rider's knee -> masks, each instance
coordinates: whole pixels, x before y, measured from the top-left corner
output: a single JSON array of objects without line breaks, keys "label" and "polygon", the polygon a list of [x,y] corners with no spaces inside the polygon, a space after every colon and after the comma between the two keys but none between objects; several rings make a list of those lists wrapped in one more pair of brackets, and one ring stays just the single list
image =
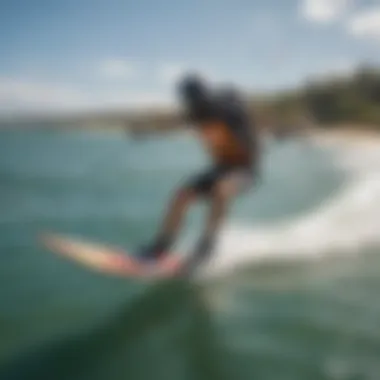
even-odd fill
[{"label": "rider's knee", "polygon": [[212,192],[214,199],[217,199],[221,201],[225,201],[229,199],[233,196],[235,192],[233,187],[232,184],[227,182],[221,181],[221,182],[217,184],[214,188]]},{"label": "rider's knee", "polygon": [[177,192],[175,198],[177,202],[183,204],[187,204],[191,203],[194,199],[195,198],[195,194],[193,190],[190,188],[185,186],[185,187],[180,188]]}]

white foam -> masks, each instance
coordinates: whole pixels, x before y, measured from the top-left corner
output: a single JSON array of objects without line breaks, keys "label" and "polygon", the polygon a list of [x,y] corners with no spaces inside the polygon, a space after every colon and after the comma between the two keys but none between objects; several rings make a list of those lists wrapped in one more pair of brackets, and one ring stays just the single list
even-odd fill
[{"label": "white foam", "polygon": [[361,146],[353,144],[346,144],[339,143],[335,148],[338,153],[337,160],[334,164],[348,173],[349,183],[343,191],[335,194],[332,198],[327,200],[312,212],[296,219],[281,223],[262,226],[251,226],[239,223],[233,223],[225,228],[221,236],[216,256],[213,260],[205,269],[208,275],[221,274],[246,264],[264,260],[278,259],[283,260],[306,258],[320,258],[335,252],[347,254],[356,253],[362,247],[370,245],[380,245],[380,144]]}]

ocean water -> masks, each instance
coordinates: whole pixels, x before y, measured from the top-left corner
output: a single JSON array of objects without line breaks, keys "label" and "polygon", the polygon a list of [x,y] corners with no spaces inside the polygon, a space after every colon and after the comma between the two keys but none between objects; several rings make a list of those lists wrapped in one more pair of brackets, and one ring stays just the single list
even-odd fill
[{"label": "ocean water", "polygon": [[[154,234],[171,195],[181,181],[209,164],[207,156],[193,137],[181,134],[136,141],[116,132],[8,130],[0,132],[0,379],[106,379],[155,379],[169,380],[194,379],[327,380],[380,379],[380,148],[375,144],[361,145],[354,142],[324,143],[313,140],[264,141],[262,173],[254,188],[235,202],[223,228],[214,257],[192,281],[174,280],[143,282],[100,275],[55,256],[40,247],[37,238],[40,231],[51,230],[134,249]],[[207,211],[204,204],[191,209],[176,247],[186,254],[195,240]]]}]

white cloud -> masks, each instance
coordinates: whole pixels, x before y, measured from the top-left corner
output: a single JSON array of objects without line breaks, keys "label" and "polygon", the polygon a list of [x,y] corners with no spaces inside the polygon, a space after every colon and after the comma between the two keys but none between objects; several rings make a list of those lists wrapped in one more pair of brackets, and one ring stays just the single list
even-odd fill
[{"label": "white cloud", "polygon": [[111,89],[107,91],[100,91],[86,90],[75,86],[71,86],[59,83],[47,83],[37,82],[19,78],[0,77],[0,111],[4,114],[8,113],[43,112],[64,112],[113,108],[129,109],[150,106],[170,105],[172,102],[170,95],[160,92],[140,92],[114,91]]},{"label": "white cloud", "polygon": [[101,75],[107,78],[114,79],[130,79],[136,77],[138,74],[138,70],[135,64],[131,62],[126,60],[113,58],[114,59],[108,59],[101,63],[98,68]]},{"label": "white cloud", "polygon": [[173,85],[181,76],[183,74],[187,71],[185,67],[183,65],[176,63],[169,63],[161,65],[158,69],[158,79],[163,83],[167,85]]},{"label": "white cloud", "polygon": [[88,97],[79,90],[66,85],[57,85],[46,83],[36,82],[15,78],[0,77],[0,106],[7,105],[11,107],[15,107],[19,106],[25,108],[32,108],[37,107],[42,104],[47,107],[59,106],[63,108],[68,105],[75,105],[79,107],[85,105]]},{"label": "white cloud", "polygon": [[105,93],[100,96],[98,96],[94,102],[94,107],[113,108],[127,108],[125,109],[138,108],[152,107],[159,106],[168,106],[173,104],[170,94],[157,91],[130,92],[122,91],[114,91]]},{"label": "white cloud", "polygon": [[380,41],[380,7],[373,7],[375,8],[365,10],[357,13],[349,20],[347,26],[350,33],[356,37],[365,38],[375,39]]},{"label": "white cloud", "polygon": [[309,77],[322,81],[331,79],[332,78],[343,78],[349,76],[353,74],[357,66],[357,62],[347,59],[342,58],[340,59],[336,59],[332,61],[324,63],[320,68],[316,69],[309,73]]},{"label": "white cloud", "polygon": [[300,10],[302,15],[309,21],[319,23],[330,23],[335,21],[342,17],[346,11],[350,3],[350,0],[302,0]]}]

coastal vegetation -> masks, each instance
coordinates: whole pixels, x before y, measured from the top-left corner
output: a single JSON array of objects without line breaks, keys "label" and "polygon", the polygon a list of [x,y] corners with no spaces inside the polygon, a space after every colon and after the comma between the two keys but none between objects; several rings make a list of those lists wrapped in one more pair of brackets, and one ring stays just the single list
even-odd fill
[{"label": "coastal vegetation", "polygon": [[326,128],[332,128],[343,125],[355,125],[357,129],[362,127],[380,130],[380,67],[361,66],[350,74],[333,76],[324,78],[314,78],[306,81],[301,87],[272,95],[257,105],[258,112],[263,114],[271,120],[271,125],[275,125],[279,128],[285,130],[290,126],[297,127],[305,127],[314,125]]}]

